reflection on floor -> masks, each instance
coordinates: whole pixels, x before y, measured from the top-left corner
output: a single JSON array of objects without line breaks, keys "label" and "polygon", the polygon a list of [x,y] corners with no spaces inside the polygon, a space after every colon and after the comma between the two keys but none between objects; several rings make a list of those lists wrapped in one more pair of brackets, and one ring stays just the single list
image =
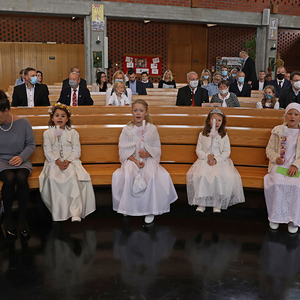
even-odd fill
[{"label": "reflection on floor", "polygon": [[[244,205],[230,208],[220,214],[214,214],[209,208],[203,213],[195,213],[195,207],[189,207],[184,200],[185,195],[183,190],[179,202],[172,205],[171,213],[157,217],[153,224],[145,226],[142,217],[124,217],[113,212],[110,206],[98,205],[98,210],[80,223],[62,222],[50,223],[40,218],[40,213],[37,208],[29,208],[29,215],[32,238],[28,243],[22,244],[19,239],[14,243],[7,243],[0,232],[0,300],[70,299],[99,300],[128,299],[167,300],[190,300],[200,299],[215,300],[300,299],[300,234],[290,235],[284,225],[277,231],[268,230],[267,214],[263,204],[259,208],[249,208]],[[246,201],[255,197],[263,203],[263,193],[246,194]],[[107,190],[103,195],[109,199],[110,194]]]}]

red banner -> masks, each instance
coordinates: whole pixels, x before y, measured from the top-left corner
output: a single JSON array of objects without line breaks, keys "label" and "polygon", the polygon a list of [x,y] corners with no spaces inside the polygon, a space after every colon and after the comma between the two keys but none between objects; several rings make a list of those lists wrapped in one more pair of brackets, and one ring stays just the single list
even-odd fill
[{"label": "red banner", "polygon": [[138,75],[145,71],[150,75],[157,76],[161,76],[161,57],[159,56],[154,56],[132,55],[125,55],[127,56],[123,56],[123,70],[124,74],[126,74],[129,68],[134,68],[136,72]]}]

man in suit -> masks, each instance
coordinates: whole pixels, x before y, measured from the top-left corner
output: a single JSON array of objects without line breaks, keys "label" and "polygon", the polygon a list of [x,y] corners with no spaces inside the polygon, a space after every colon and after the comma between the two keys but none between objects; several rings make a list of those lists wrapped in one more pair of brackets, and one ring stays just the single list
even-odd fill
[{"label": "man in suit", "polygon": [[290,76],[291,86],[288,87],[283,89],[280,96],[279,101],[280,108],[281,108],[285,109],[289,103],[294,102],[300,103],[300,72],[298,71],[296,71],[292,73],[291,74]]},{"label": "man in suit", "polygon": [[129,71],[128,69],[128,75],[129,81],[126,82],[126,86],[127,86],[132,90],[132,94],[135,95],[147,95],[146,89],[143,83],[137,80],[136,79],[136,74],[134,69],[130,69]]},{"label": "man in suit", "polygon": [[228,83],[231,84],[234,82],[234,79],[230,77],[229,78],[228,69],[226,66],[222,66],[221,70],[222,80],[226,80],[230,82]]},{"label": "man in suit", "polygon": [[209,103],[209,98],[207,89],[201,88],[201,84],[199,84],[198,75],[196,72],[192,71],[187,74],[187,79],[188,85],[178,89],[177,99],[176,104],[178,106],[201,106],[202,103]]},{"label": "man in suit", "polygon": [[85,87],[79,85],[80,81],[80,77],[78,73],[74,72],[70,74],[69,79],[69,87],[63,88],[60,95],[58,102],[60,102],[70,106],[92,105],[93,105],[93,101],[91,98],[89,90]]},{"label": "man in suit", "polygon": [[237,74],[237,80],[233,83],[230,86],[230,87],[229,91],[236,94],[237,97],[251,97],[251,85],[245,82],[245,74],[241,71],[240,70]]},{"label": "man in suit", "polygon": [[[79,74],[80,77],[80,70],[78,66],[72,66],[70,72],[71,70],[70,74],[71,73],[75,72]],[[68,78],[64,80],[63,79],[63,84],[62,89],[66,87],[69,87],[69,78]],[[87,84],[85,79],[81,78],[80,79],[79,85],[85,87],[87,87]]]},{"label": "man in suit", "polygon": [[266,74],[264,70],[261,70],[259,73],[259,80],[256,81],[252,83],[252,90],[263,90],[268,84],[268,83],[265,78],[266,76]]},{"label": "man in suit", "polygon": [[254,82],[257,81],[257,78],[255,66],[255,62],[252,58],[248,56],[247,52],[243,51],[241,51],[239,55],[240,57],[243,61],[243,65],[241,69],[241,71],[243,71],[245,75],[245,82],[251,85],[253,81]]},{"label": "man in suit", "polygon": [[277,72],[276,79],[272,80],[269,84],[274,86],[275,88],[276,94],[276,98],[280,98],[282,90],[291,86],[291,82],[285,79],[285,77],[286,71],[284,67],[279,67],[277,70]]},{"label": "man in suit", "polygon": [[47,90],[44,85],[37,84],[37,75],[35,69],[30,67],[25,69],[24,73],[25,79],[25,83],[14,87],[12,105],[12,107],[21,106],[26,106],[30,107],[39,106],[50,106]]}]

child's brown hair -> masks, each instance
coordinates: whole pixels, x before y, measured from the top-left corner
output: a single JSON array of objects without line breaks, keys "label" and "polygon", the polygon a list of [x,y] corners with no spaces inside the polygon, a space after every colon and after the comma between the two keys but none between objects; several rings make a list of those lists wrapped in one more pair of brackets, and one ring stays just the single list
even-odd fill
[{"label": "child's brown hair", "polygon": [[211,129],[210,121],[213,114],[219,114],[222,118],[222,123],[219,129],[218,128],[218,132],[222,139],[225,135],[226,137],[226,131],[225,127],[227,122],[225,114],[219,109],[218,108],[210,111],[205,121],[204,129],[203,130],[202,134],[207,137],[209,136]]},{"label": "child's brown hair", "polygon": [[67,126],[67,129],[71,129],[71,121],[70,116],[71,118],[71,112],[70,107],[64,104],[62,104],[58,102],[59,103],[55,103],[55,105],[51,107],[48,111],[50,115],[50,119],[48,123],[49,127],[54,127],[55,125],[53,121],[53,117],[56,111],[57,110],[59,109],[65,112],[67,115],[68,120],[65,125]]}]

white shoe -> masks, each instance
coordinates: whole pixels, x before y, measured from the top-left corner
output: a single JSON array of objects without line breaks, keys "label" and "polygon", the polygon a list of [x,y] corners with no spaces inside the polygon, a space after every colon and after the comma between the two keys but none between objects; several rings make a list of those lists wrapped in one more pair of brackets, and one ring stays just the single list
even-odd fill
[{"label": "white shoe", "polygon": [[288,227],[288,232],[294,234],[295,232],[296,234],[298,230],[298,226],[293,223],[294,222],[289,222]]},{"label": "white shoe", "polygon": [[217,208],[214,207],[213,210],[214,213],[221,213],[221,209]]},{"label": "white shoe", "polygon": [[81,218],[78,216],[73,216],[72,218],[72,222],[81,222]]},{"label": "white shoe", "polygon": [[201,206],[199,205],[196,210],[196,211],[200,212],[204,212],[206,208],[205,206]]},{"label": "white shoe", "polygon": [[149,224],[153,222],[154,218],[154,215],[152,214],[150,215],[145,216],[145,223]]},{"label": "white shoe", "polygon": [[269,225],[271,229],[276,230],[278,229],[279,225],[279,223],[277,223],[269,222]]}]

